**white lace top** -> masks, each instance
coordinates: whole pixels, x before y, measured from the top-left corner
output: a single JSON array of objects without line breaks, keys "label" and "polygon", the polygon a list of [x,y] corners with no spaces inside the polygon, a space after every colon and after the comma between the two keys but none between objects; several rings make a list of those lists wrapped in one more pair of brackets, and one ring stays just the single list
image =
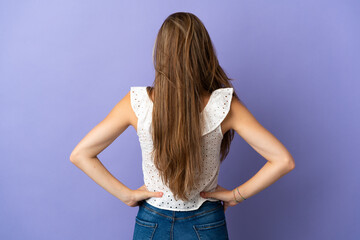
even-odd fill
[{"label": "white lace top", "polygon": [[162,181],[158,171],[153,163],[150,153],[153,148],[151,133],[152,109],[153,103],[148,94],[145,86],[133,86],[130,90],[131,105],[138,119],[137,128],[137,133],[139,140],[142,153],[142,167],[145,185],[149,191],[160,191],[164,193],[162,197],[152,197],[144,200],[154,206],[163,209],[177,211],[188,211],[198,209],[205,200],[218,201],[212,198],[202,198],[199,193],[202,191],[214,191],[218,183],[218,175],[220,167],[220,150],[221,142],[223,137],[221,129],[221,123],[224,119],[229,111],[233,93],[233,88],[220,88],[212,92],[207,104],[201,113],[201,120],[203,141],[202,152],[204,167],[204,172],[200,179],[197,188],[190,193],[189,201],[185,202],[181,200],[175,200],[171,191]]}]

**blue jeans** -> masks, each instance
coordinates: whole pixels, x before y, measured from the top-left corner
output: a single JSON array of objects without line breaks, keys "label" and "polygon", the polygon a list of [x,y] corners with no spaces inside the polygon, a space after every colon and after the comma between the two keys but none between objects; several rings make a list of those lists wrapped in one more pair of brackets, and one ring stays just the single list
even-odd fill
[{"label": "blue jeans", "polygon": [[139,202],[139,209],[135,221],[133,240],[200,240],[214,239],[217,240],[229,239],[228,236],[227,226],[225,217],[224,208],[221,201],[212,202],[207,200],[196,210],[188,211],[174,211],[157,208],[144,201]]}]

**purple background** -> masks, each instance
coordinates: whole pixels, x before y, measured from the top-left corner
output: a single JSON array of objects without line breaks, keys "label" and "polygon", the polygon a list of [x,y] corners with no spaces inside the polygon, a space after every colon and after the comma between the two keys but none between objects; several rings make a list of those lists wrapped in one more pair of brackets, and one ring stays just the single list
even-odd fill
[{"label": "purple background", "polygon": [[[0,239],[131,239],[138,208],[129,207],[103,189],[69,161],[70,153],[77,143],[97,124],[102,120],[131,87],[152,85],[153,80],[152,49],[157,32],[165,18],[173,12],[186,11],[196,14],[206,26],[214,44],[221,65],[234,82],[235,89],[254,116],[288,148],[296,161],[296,168],[268,188],[226,212],[230,239],[293,239],[359,239],[360,212],[359,208],[360,188],[359,168],[360,52],[360,1],[295,0],[291,1],[181,1],[72,1],[4,1],[0,2],[0,93],[1,111]],[[130,188],[135,189],[143,185],[140,147],[135,130],[131,126],[98,157],[111,173]],[[266,161],[236,133],[230,154],[221,167],[219,184],[228,189],[241,185],[256,173]]]}]

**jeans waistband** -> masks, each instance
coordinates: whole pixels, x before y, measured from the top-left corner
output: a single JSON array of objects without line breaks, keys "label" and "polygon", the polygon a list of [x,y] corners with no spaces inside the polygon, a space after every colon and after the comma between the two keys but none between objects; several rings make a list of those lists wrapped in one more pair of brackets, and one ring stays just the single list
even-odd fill
[{"label": "jeans waistband", "polygon": [[144,200],[140,202],[139,207],[156,214],[160,215],[164,217],[180,219],[189,218],[197,216],[215,211],[219,209],[219,208],[223,209],[223,206],[221,201],[212,201],[206,200],[199,208],[195,210],[185,211],[180,211],[161,209],[151,205]]}]

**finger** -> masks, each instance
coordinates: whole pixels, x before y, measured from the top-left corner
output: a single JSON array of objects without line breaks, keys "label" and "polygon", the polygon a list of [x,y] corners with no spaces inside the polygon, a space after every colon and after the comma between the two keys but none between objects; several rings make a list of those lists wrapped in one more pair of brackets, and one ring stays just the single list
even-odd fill
[{"label": "finger", "polygon": [[205,195],[205,193],[203,192],[201,192],[199,193],[201,197],[206,198]]},{"label": "finger", "polygon": [[163,193],[161,192],[149,192],[149,196],[150,195],[149,197],[161,197],[163,196]]},{"label": "finger", "polygon": [[200,192],[200,196],[204,198],[206,198],[210,197],[211,193],[209,192]]},{"label": "finger", "polygon": [[221,197],[221,192],[201,192],[200,195],[204,198],[212,198],[222,200]]}]

